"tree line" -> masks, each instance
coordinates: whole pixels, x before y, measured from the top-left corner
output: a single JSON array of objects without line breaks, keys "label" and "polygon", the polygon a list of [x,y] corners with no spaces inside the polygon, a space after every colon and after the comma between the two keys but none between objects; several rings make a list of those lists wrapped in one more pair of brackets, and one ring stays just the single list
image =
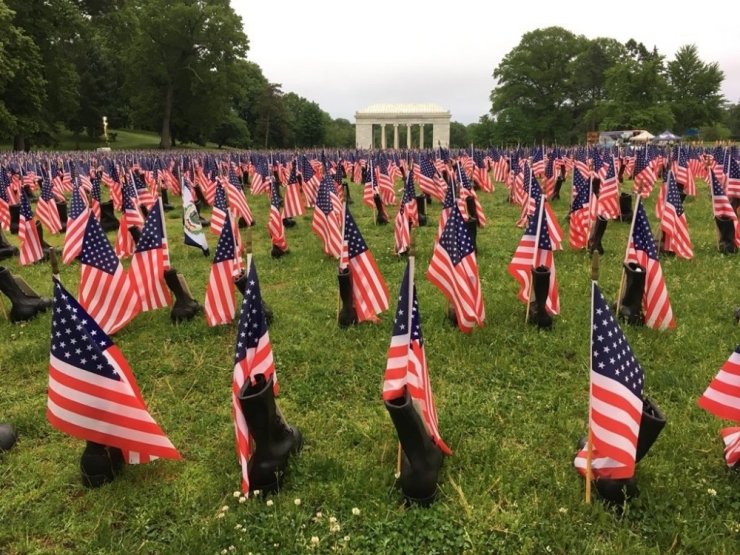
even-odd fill
[{"label": "tree line", "polygon": [[17,151],[38,146],[53,146],[62,128],[97,139],[103,134],[102,118],[107,115],[109,127],[159,131],[161,146],[167,148],[182,142],[261,148],[304,147],[322,145],[350,146],[355,143],[353,125],[345,119],[333,119],[317,105],[293,92],[284,93],[279,84],[269,82],[258,65],[247,59],[249,44],[241,19],[226,0],[47,0],[42,2],[23,0],[0,0],[0,142],[10,142]]}]

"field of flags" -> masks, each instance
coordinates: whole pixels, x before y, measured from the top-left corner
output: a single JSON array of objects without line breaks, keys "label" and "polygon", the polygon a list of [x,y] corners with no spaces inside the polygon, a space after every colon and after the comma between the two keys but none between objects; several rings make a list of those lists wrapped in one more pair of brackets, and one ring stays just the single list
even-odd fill
[{"label": "field of flags", "polygon": [[[64,453],[43,464],[59,504],[79,480],[80,439],[121,449],[126,463],[146,463],[91,495],[101,504],[108,488],[134,504],[161,494],[169,481],[178,499],[190,467],[205,491],[194,496],[213,507],[234,489],[250,494],[248,464],[254,448],[240,405],[240,391],[257,376],[270,383],[288,419],[301,430],[307,449],[292,461],[279,496],[314,496],[316,506],[364,502],[373,515],[400,503],[392,474],[401,467],[401,489],[408,500],[403,464],[413,464],[395,419],[397,437],[382,404],[408,395],[444,465],[433,462],[440,483],[432,518],[515,528],[524,525],[487,510],[529,494],[518,473],[562,516],[582,503],[584,485],[577,472],[594,478],[598,493],[608,501],[607,480],[634,480],[647,413],[668,423],[641,468],[641,495],[627,500],[638,508],[641,526],[681,488],[680,479],[715,481],[693,493],[725,487],[727,501],[713,511],[699,503],[684,508],[725,531],[736,504],[737,477],[722,468],[736,466],[740,452],[738,366],[739,327],[732,320],[740,299],[740,224],[740,154],[731,147],[703,148],[683,146],[607,149],[588,147],[363,152],[357,151],[8,155],[0,159],[0,226],[3,230],[2,265],[54,300],[52,309],[19,326],[0,321],[0,333],[10,338],[0,360],[11,392],[0,404],[0,421],[15,420],[21,438],[17,451],[2,455],[3,479],[16,503],[30,483],[45,482],[33,468],[34,454]],[[164,276],[175,270],[203,311],[171,327],[169,311],[178,296]],[[625,318],[632,276],[623,266],[643,268],[644,292],[637,308],[641,326]],[[32,546],[41,532],[30,528],[24,541],[0,532],[14,551]],[[615,531],[615,545],[637,548],[645,544]],[[506,533],[498,537],[500,547],[524,547]],[[614,336],[615,359],[601,344],[603,335]],[[61,265],[51,285],[50,248]],[[256,530],[255,546],[279,536]],[[533,519],[543,509],[519,500]],[[482,541],[485,526],[478,524],[471,542]],[[583,544],[563,538],[560,552]],[[689,459],[688,468],[676,474],[675,461]],[[705,418],[698,405],[730,424]],[[350,290],[342,296],[342,276],[350,275]],[[224,535],[209,529],[207,546]],[[264,508],[249,506],[256,519]],[[687,535],[700,546],[701,533]]]}]

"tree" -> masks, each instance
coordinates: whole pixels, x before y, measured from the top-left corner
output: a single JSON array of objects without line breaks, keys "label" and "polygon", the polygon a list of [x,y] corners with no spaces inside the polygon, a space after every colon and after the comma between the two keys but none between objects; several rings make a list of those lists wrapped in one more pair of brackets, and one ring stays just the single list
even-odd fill
[{"label": "tree", "polygon": [[228,0],[181,0],[177,2],[166,0],[131,0],[126,13],[133,23],[131,43],[126,50],[128,87],[138,117],[146,123],[158,118],[160,125],[160,146],[167,149],[173,145],[173,127],[181,140],[203,141],[221,122],[229,110],[234,88],[240,85],[231,79],[235,64],[247,54],[248,42],[242,28],[241,19],[231,7]]},{"label": "tree", "polygon": [[325,122],[331,119],[321,109],[317,103],[309,101],[292,92],[283,96],[283,104],[290,121],[290,134],[293,139],[293,145],[286,144],[283,146],[309,147],[325,145]]},{"label": "tree", "polygon": [[466,126],[459,122],[450,122],[450,139],[449,146],[452,148],[465,148],[470,145],[470,141],[468,137]]},{"label": "tree", "polygon": [[349,120],[342,118],[338,118],[329,122],[326,128],[325,139],[326,145],[339,148],[352,148],[355,144],[355,126]]},{"label": "tree", "polygon": [[494,71],[493,76],[498,82],[490,97],[492,104],[491,112],[497,122],[517,122],[517,129],[507,128],[506,141],[519,139],[528,142],[552,141],[569,142],[573,139],[573,61],[583,49],[586,39],[559,27],[550,27],[525,33],[519,44],[506,55]]},{"label": "tree", "polygon": [[681,133],[690,128],[696,128],[704,126],[710,126],[718,121],[721,116],[723,97],[720,90],[724,75],[716,62],[710,63],[702,62],[699,57],[697,47],[693,44],[682,46],[676,53],[674,60],[667,64],[667,75],[670,88],[671,109],[675,119],[676,130]]},{"label": "tree", "polygon": [[725,111],[725,118],[726,124],[730,131],[732,139],[740,139],[740,102],[728,105]]}]

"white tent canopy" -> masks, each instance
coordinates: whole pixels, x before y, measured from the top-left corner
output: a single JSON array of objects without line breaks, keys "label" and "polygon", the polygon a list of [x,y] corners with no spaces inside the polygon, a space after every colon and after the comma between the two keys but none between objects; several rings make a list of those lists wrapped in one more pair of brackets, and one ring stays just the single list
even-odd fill
[{"label": "white tent canopy", "polygon": [[642,132],[630,138],[630,141],[635,142],[646,142],[654,138],[654,135],[650,133],[647,131],[642,131]]}]

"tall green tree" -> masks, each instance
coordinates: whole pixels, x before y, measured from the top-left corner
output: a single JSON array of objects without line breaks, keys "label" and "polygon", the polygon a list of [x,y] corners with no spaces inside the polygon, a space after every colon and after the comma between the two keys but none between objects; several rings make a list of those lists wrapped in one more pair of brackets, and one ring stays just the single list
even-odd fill
[{"label": "tall green tree", "polygon": [[469,139],[466,126],[462,123],[454,121],[450,123],[450,137],[449,146],[452,148],[464,148],[469,147],[470,143],[470,139]]},{"label": "tall green tree", "polygon": [[682,46],[677,52],[674,59],[667,64],[667,75],[670,88],[670,105],[675,121],[676,132],[682,133],[691,128],[697,128],[714,124],[721,118],[723,98],[720,90],[724,75],[717,62],[709,63],[703,62],[699,57],[697,47],[692,44]]},{"label": "tall green tree", "polygon": [[[283,96],[282,100],[286,111],[290,118],[290,134],[296,147],[311,147],[325,145],[325,125],[330,118],[321,109],[317,103],[308,100],[292,92],[291,92]],[[284,138],[289,142],[291,137]],[[283,146],[293,146],[287,144]]]}]

